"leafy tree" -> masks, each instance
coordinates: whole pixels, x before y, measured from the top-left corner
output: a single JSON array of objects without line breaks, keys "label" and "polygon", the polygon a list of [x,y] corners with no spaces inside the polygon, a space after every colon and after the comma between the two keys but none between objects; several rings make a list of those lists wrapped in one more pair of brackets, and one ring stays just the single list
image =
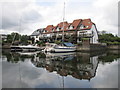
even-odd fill
[{"label": "leafy tree", "polygon": [[24,43],[24,45],[28,44],[29,36],[25,35],[22,35],[20,40],[23,45]]},{"label": "leafy tree", "polygon": [[42,41],[37,41],[36,44],[40,46],[45,46],[45,43]]},{"label": "leafy tree", "polygon": [[120,37],[116,36],[112,35],[114,34],[108,33],[110,34],[104,33],[106,34],[99,35],[99,42],[103,43],[112,44],[120,44]]},{"label": "leafy tree", "polygon": [[12,34],[8,34],[7,37],[7,43],[11,43],[17,41],[19,41],[21,36],[20,34],[16,33],[10,33]]},{"label": "leafy tree", "polygon": [[57,44],[61,44],[61,41],[57,40],[55,40],[56,45]]},{"label": "leafy tree", "polygon": [[34,38],[30,38],[32,37],[25,35],[21,35],[18,33],[13,33],[15,32],[12,33],[7,35],[7,41],[3,43],[5,43],[18,44],[22,44],[26,45],[30,43],[30,42],[34,43]]}]

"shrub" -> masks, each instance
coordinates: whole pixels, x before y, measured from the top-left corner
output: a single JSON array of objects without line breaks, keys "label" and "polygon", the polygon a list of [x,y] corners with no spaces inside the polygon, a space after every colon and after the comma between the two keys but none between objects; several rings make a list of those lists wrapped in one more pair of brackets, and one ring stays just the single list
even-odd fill
[{"label": "shrub", "polygon": [[82,38],[82,40],[89,40],[89,38]]},{"label": "shrub", "polygon": [[120,45],[120,42],[106,42],[108,46],[109,45]]},{"label": "shrub", "polygon": [[42,41],[37,41],[36,44],[40,46],[45,46],[45,43]]},{"label": "shrub", "polygon": [[61,41],[55,40],[56,45],[57,44],[61,44]]}]

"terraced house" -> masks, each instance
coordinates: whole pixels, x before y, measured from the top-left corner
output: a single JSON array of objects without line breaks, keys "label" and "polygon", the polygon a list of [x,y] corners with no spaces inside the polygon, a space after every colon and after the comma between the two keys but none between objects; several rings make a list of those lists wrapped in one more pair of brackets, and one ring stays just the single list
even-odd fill
[{"label": "terraced house", "polygon": [[[76,19],[75,21],[74,19],[72,23],[68,23],[67,21],[58,23],[56,26],[50,25],[49,24],[46,28],[42,29],[42,32],[40,32],[38,36],[40,39],[43,38],[49,40],[47,41],[56,40],[62,40],[62,36],[64,32],[65,41],[69,41],[75,43],[77,43],[81,41],[81,38],[88,38],[90,39],[90,43],[98,43],[98,34],[96,26],[91,20],[92,19]],[[41,30],[41,29],[38,29],[38,31]]]}]

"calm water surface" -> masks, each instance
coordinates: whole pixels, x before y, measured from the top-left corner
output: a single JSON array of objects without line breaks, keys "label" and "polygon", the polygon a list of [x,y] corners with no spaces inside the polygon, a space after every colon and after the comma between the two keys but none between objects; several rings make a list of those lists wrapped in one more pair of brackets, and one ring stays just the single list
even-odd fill
[{"label": "calm water surface", "polygon": [[119,51],[114,51],[98,52],[84,53],[80,52],[64,53],[58,53],[54,54],[48,53],[46,54],[42,52],[31,52],[27,53],[23,52],[19,52],[15,53],[16,52],[10,52],[7,50],[3,50],[2,53],[2,87],[5,88],[118,88],[118,60],[120,60],[120,55]]}]

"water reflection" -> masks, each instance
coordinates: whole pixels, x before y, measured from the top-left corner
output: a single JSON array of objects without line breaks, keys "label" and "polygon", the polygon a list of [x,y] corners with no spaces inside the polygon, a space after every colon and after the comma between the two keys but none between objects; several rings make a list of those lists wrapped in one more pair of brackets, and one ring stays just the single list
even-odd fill
[{"label": "water reflection", "polygon": [[[94,84],[98,84],[96,82],[100,81],[95,79],[98,78],[96,79],[100,78],[98,76],[100,75],[96,75],[97,71],[97,69],[100,71],[98,68],[99,62],[100,63],[101,63],[105,66],[104,64],[107,63],[111,63],[118,60],[120,58],[119,51],[113,51],[101,52],[83,53],[79,52],[65,53],[59,53],[53,54],[49,53],[37,52],[16,52],[18,53],[13,52],[9,52],[4,50],[2,54],[3,54],[2,58],[4,58],[3,61],[7,60],[8,63],[13,63],[17,65],[18,64],[21,62],[22,62],[26,65],[29,63],[25,64],[27,59],[29,61],[30,61],[33,66],[36,67],[35,70],[43,68],[44,69],[50,73],[54,73],[51,75],[54,76],[55,79],[57,77],[53,75],[58,75],[64,77],[66,77],[66,87],[70,87],[74,86],[70,84],[69,80],[73,80],[76,81],[75,85],[74,85],[76,88],[79,87],[95,87]],[[24,76],[23,78],[27,77],[28,78],[30,75],[30,78],[29,79],[35,79],[36,81],[34,82],[39,82],[39,83],[35,84],[35,86],[33,85],[30,86],[34,87],[38,87],[40,88],[44,86],[45,87],[55,87],[52,82],[50,85],[50,83],[43,83],[40,86],[40,82],[41,81],[37,81],[39,77],[39,75],[36,76],[36,73],[38,73],[38,71],[37,72],[30,70],[32,71],[27,72],[29,75],[28,75],[25,73],[28,70],[25,70],[29,68],[23,68],[25,72],[21,75],[25,75]],[[74,80],[76,79],[82,81],[83,85],[82,86],[78,85],[77,84],[78,81]],[[45,73],[44,76],[45,75],[50,75],[45,72],[45,71],[43,72],[39,71],[39,73]],[[91,86],[88,83],[87,81],[86,84],[84,80],[88,80],[91,85]],[[67,79],[71,77],[75,79]],[[51,81],[49,77],[48,80],[49,82]],[[46,76],[42,78],[48,78]],[[6,80],[4,76],[3,83],[5,79]],[[44,79],[41,82],[44,82],[45,79]],[[57,82],[56,79],[53,82]],[[5,87],[6,87],[4,83],[3,85]],[[6,71],[3,68],[4,72]],[[90,79],[95,78],[92,80]],[[25,83],[24,85],[27,83],[23,82]],[[31,80],[33,81],[35,80]],[[87,86],[88,84],[89,86]],[[29,85],[28,87],[30,87]],[[114,87],[116,87],[115,85]],[[25,86],[24,87],[25,89]]]},{"label": "water reflection", "polygon": [[96,57],[91,57],[87,54],[85,54],[81,56],[81,55],[76,57],[76,54],[74,53],[62,53],[62,55],[58,54],[57,56],[56,54],[54,55],[46,54],[46,58],[45,59],[41,58],[39,58],[39,56],[32,59],[31,61],[36,67],[40,67],[45,68],[50,72],[56,71],[57,73],[58,74],[62,76],[65,76],[70,75],[75,78],[80,79],[85,79],[89,80],[93,77],[95,76],[96,70],[98,65],[98,61],[97,57],[98,59],[97,55]]}]

